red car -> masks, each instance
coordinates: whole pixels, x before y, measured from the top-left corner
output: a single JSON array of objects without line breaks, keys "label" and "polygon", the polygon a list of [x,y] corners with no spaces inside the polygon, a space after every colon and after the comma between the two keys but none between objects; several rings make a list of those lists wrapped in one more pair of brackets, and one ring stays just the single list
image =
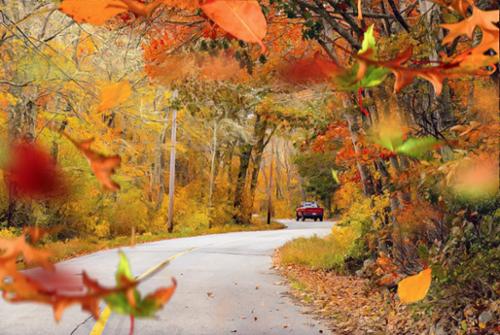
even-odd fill
[{"label": "red car", "polygon": [[299,206],[296,210],[296,221],[302,220],[303,221],[308,218],[313,219],[316,221],[318,220],[323,221],[324,217],[324,209],[319,206],[316,202],[302,202],[300,208]]}]

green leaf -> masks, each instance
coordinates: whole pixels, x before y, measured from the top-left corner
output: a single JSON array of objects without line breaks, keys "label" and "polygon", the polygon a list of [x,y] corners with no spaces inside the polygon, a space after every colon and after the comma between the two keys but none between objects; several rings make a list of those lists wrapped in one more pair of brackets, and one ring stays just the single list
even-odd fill
[{"label": "green leaf", "polygon": [[358,52],[358,54],[362,54],[367,52],[367,51],[371,49],[375,50],[376,44],[376,43],[373,30],[374,26],[372,23],[364,33],[363,41],[362,44],[361,48]]},{"label": "green leaf", "polygon": [[439,143],[439,142],[435,137],[431,136],[428,136],[420,138],[410,138],[401,145],[396,148],[396,152],[408,156],[415,158],[421,158],[425,154],[431,150],[432,150],[435,145]]},{"label": "green leaf", "polygon": [[[125,294],[125,293],[120,292],[116,293],[110,295],[105,298],[105,300],[109,307],[112,311],[119,314],[130,315],[130,314],[135,315],[135,307],[131,306]],[[136,290],[134,290],[134,294],[136,301],[140,301],[140,293]]]},{"label": "green leaf", "polygon": [[115,278],[118,285],[122,284],[121,283],[121,278],[125,277],[126,278],[131,280],[134,279],[132,273],[131,269],[130,264],[125,254],[121,251],[119,251],[119,257],[120,257],[118,266],[117,270],[115,274]]},{"label": "green leaf", "polygon": [[359,66],[359,63],[355,63],[349,70],[347,70],[344,74],[340,75],[335,78],[335,83],[338,89],[348,91],[356,91],[360,88],[368,88],[376,86],[381,84],[387,77],[390,71],[387,68],[370,66],[366,69],[364,77],[360,80],[356,81],[356,78]]},{"label": "green leaf", "polygon": [[[104,299],[112,311],[119,314],[130,315],[137,317],[151,317],[168,302],[176,287],[176,283],[173,279],[173,285],[169,287],[159,288],[155,292],[148,295],[143,298],[140,293],[136,288],[133,288],[133,292],[135,305],[131,305],[127,297],[126,292],[119,292],[108,295]],[[117,270],[115,274],[115,278],[118,286],[123,285],[123,279],[126,278],[131,281],[134,280],[129,262],[125,254],[121,250],[119,253],[119,261]]]},{"label": "green leaf", "polygon": [[390,71],[388,69],[381,67],[377,67],[369,66],[366,72],[364,77],[358,82],[359,86],[358,88],[360,87],[367,88],[374,87],[380,85],[386,78]]}]

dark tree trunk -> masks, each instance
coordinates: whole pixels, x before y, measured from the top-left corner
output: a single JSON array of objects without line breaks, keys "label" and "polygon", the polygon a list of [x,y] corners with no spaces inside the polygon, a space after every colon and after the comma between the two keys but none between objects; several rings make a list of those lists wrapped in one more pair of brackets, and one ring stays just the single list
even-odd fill
[{"label": "dark tree trunk", "polygon": [[253,146],[250,144],[244,144],[240,149],[240,164],[236,183],[236,187],[234,197],[234,204],[233,206],[235,210],[234,219],[237,224],[248,224],[249,222],[245,216],[244,201],[244,197],[247,175],[251,157],[252,150]]}]

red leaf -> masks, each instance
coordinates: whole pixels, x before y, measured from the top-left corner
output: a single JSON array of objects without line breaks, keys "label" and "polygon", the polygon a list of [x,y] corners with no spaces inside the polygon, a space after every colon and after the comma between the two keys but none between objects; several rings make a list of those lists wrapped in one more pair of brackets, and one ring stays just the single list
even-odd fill
[{"label": "red leaf", "polygon": [[333,61],[317,52],[314,56],[301,59],[290,63],[281,70],[281,75],[285,81],[295,84],[317,83],[326,82],[332,79],[333,76],[343,71],[343,68]]},{"label": "red leaf", "polygon": [[10,160],[7,165],[5,172],[5,181],[11,195],[20,198],[29,198],[46,199],[64,194],[65,189],[61,173],[56,165],[50,155],[35,144],[26,141],[22,141],[12,145]]}]

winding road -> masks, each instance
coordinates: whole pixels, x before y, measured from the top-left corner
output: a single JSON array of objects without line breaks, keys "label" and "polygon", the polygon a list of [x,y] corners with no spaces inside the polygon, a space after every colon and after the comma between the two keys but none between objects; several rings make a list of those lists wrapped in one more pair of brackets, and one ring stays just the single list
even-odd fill
[{"label": "winding road", "polygon": [[[197,335],[272,335],[291,334],[295,335],[330,334],[326,326],[317,320],[302,307],[296,305],[286,293],[287,289],[283,284],[282,278],[273,270],[271,257],[275,248],[294,238],[316,235],[325,237],[330,231],[333,222],[296,222],[289,220],[280,220],[289,227],[281,230],[218,234],[167,240],[138,245],[132,248],[122,248],[129,258],[134,275],[140,275],[168,258],[173,259],[170,265],[140,286],[141,291],[148,292],[159,286],[169,284],[171,275],[178,280],[178,288],[169,304],[159,313],[157,318],[136,320],[136,334]],[[129,334],[129,317],[109,313],[103,304],[99,323],[90,318],[76,306],[66,310],[61,321],[55,324],[50,307],[33,304],[8,304],[0,299],[0,335],[74,335]],[[93,277],[112,286],[118,258],[117,249],[109,249],[62,262],[57,266],[80,271],[84,269]]]}]

